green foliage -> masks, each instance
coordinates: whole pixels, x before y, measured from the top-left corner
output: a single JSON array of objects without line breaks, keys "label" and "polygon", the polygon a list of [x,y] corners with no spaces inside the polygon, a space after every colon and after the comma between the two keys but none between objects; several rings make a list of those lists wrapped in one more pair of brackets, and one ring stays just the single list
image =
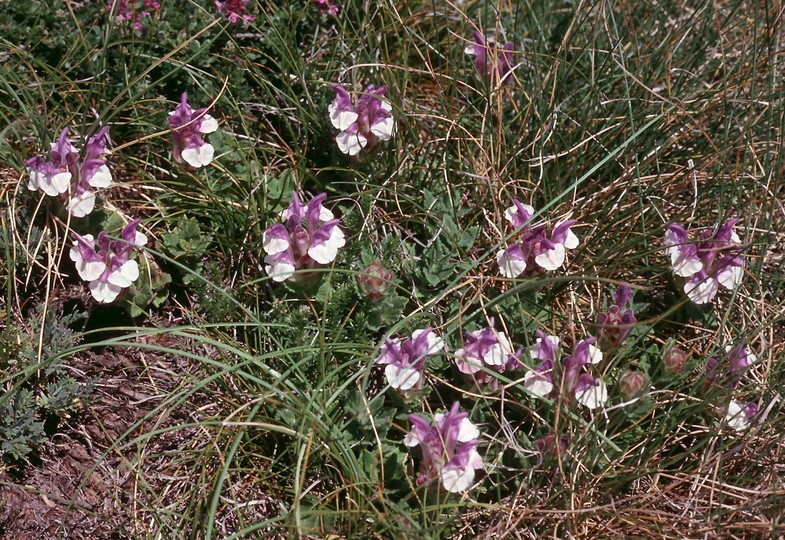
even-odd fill
[{"label": "green foliage", "polygon": [[38,418],[39,406],[36,401],[34,394],[24,388],[17,391],[12,399],[6,399],[0,402],[0,439],[0,456],[18,460],[23,459],[39,445],[46,440],[42,422]]},{"label": "green foliage", "polygon": [[76,310],[67,314],[58,313],[52,305],[46,308],[41,303],[37,309],[37,314],[29,319],[29,327],[19,333],[6,328],[0,335],[0,374],[5,382],[6,390],[0,397],[0,457],[16,460],[24,459],[46,440],[44,421],[48,415],[64,416],[79,409],[83,400],[92,393],[92,386],[80,384],[63,370],[64,366],[53,359],[80,342],[82,336],[72,328],[86,318],[85,314]]},{"label": "green foliage", "polygon": [[[727,523],[745,523],[777,498],[768,487],[769,465],[776,460],[782,413],[777,392],[785,379],[780,340],[783,283],[776,242],[781,235],[783,86],[776,58],[779,19],[755,2],[705,3],[541,2],[342,2],[339,16],[320,15],[310,1],[247,3],[256,21],[231,25],[210,0],[166,1],[141,30],[109,17],[105,2],[9,3],[0,27],[0,157],[12,167],[1,232],[0,454],[22,461],[45,440],[44,419],[72,414],[91,393],[63,371],[69,352],[80,344],[78,309],[61,313],[75,280],[67,246],[70,231],[118,230],[130,217],[143,216],[157,249],[137,256],[141,274],[125,296],[131,316],[156,315],[185,322],[179,328],[117,328],[101,347],[140,347],[190,362],[185,370],[171,370],[171,392],[111,450],[132,451],[139,472],[150,464],[193,473],[184,489],[139,479],[133,529],[160,536],[247,538],[268,535],[409,538],[508,535],[683,537],[701,519],[725,535]],[[581,338],[594,333],[614,282],[631,283],[639,324],[591,370],[610,386],[607,406],[592,411],[578,405],[567,388],[537,399],[523,385],[537,328],[561,338],[562,359]],[[67,124],[85,133],[111,123],[113,186],[90,218],[68,220],[58,199],[43,199],[14,184],[14,174]],[[746,264],[743,284],[708,307],[690,304],[661,247],[667,223],[707,227],[733,215],[742,219]],[[264,232],[287,206],[293,190],[307,195],[324,192],[348,239],[335,262],[289,283],[276,283],[265,274]],[[402,444],[412,412],[428,416],[458,400],[482,430],[479,449],[487,465],[468,494],[454,496],[416,482],[424,456]],[[581,243],[561,270],[519,279],[500,278],[494,255],[510,236],[504,212],[514,198],[535,206],[540,220],[576,219]],[[327,113],[334,81],[358,91],[369,84],[385,85],[396,123],[396,135],[371,154],[353,158],[340,154]],[[389,387],[382,368],[372,362],[385,338],[405,335],[429,325],[447,342],[447,352],[425,362],[422,392],[401,393]],[[220,121],[213,164],[197,170],[172,161],[166,116],[183,91]],[[455,368],[455,351],[464,346],[463,333],[484,328],[492,316],[521,353],[523,367],[498,374],[498,390],[473,383]],[[722,355],[726,344],[746,344],[762,357],[732,396],[766,409],[749,432],[731,432],[722,419],[731,391],[706,388],[706,358]],[[463,51],[474,30],[513,46],[514,66],[504,86],[484,75]],[[157,450],[158,415],[176,417],[185,408],[198,429],[198,441],[183,427],[174,458]],[[629,369],[645,373],[651,389],[632,400],[621,395],[617,380]],[[389,285],[370,292],[357,281],[373,261],[390,273]],[[662,354],[676,343],[691,357],[678,371],[665,370]],[[148,331],[171,346],[136,338]],[[724,486],[738,488],[729,505]],[[706,477],[721,478],[702,492]],[[687,503],[676,499],[690,485]]]},{"label": "green foliage", "polygon": [[162,234],[162,251],[195,273],[185,273],[182,277],[183,284],[187,285],[193,282],[197,276],[203,271],[203,258],[212,241],[211,236],[202,232],[198,222],[193,218],[178,221],[174,229],[170,232]]}]

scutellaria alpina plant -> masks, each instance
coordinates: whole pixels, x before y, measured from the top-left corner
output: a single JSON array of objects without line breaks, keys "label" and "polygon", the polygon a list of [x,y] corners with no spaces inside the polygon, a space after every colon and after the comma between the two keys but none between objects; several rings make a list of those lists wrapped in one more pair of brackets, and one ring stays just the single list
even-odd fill
[{"label": "scutellaria alpina plant", "polygon": [[[721,370],[721,362],[714,358],[709,359],[706,366],[705,378],[708,385],[720,384],[728,394],[732,394],[741,381],[744,374],[752,364],[757,361],[757,356],[749,351],[745,346],[726,346],[725,350],[728,354],[727,368]],[[737,431],[745,430],[757,414],[757,405],[751,402],[744,403],[731,399],[726,410],[726,422],[728,426]]]},{"label": "scutellaria alpina plant", "polygon": [[414,331],[411,339],[387,338],[380,351],[380,355],[375,359],[373,363],[385,366],[385,375],[389,386],[403,392],[413,389],[417,390],[422,389],[424,382],[424,369],[425,363],[428,358],[437,354],[444,349],[444,341],[433,332],[431,327]]},{"label": "scutellaria alpina plant", "polygon": [[648,383],[648,379],[645,373],[639,370],[630,369],[632,370],[627,370],[622,374],[617,383],[620,392],[622,396],[628,399],[634,398],[642,395],[645,391]]},{"label": "scutellaria alpina plant", "polygon": [[487,78],[493,85],[502,82],[509,84],[513,79],[507,75],[511,72],[514,65],[514,59],[513,55],[514,47],[514,43],[508,42],[502,48],[497,48],[494,37],[486,39],[480,32],[474,31],[472,34],[472,39],[463,52],[474,57],[474,61],[477,72],[483,77]]},{"label": "scutellaria alpina plant", "polygon": [[[608,400],[608,391],[604,382],[587,371],[589,366],[600,363],[603,358],[602,352],[593,344],[597,341],[595,337],[590,337],[580,341],[574,348],[572,355],[563,359],[561,369],[561,387],[573,397],[577,402],[590,409],[595,409],[603,405]],[[554,380],[554,367],[557,361],[559,339],[555,336],[549,336],[542,331],[537,330],[537,339],[530,353],[532,358],[541,360],[541,364],[524,376],[524,387],[537,396],[546,397],[551,394],[556,387]]]},{"label": "scutellaria alpina plant", "polygon": [[598,315],[598,341],[609,347],[619,347],[629,333],[637,320],[632,309],[632,293],[629,287],[625,284],[621,284],[614,293],[614,302],[606,310]]},{"label": "scutellaria alpina plant", "polygon": [[494,374],[516,369],[521,366],[519,358],[522,350],[515,351],[505,333],[494,328],[494,322],[492,318],[489,326],[481,330],[465,333],[463,347],[455,351],[455,362],[458,370],[480,385],[487,385],[490,390],[498,390],[499,379]]},{"label": "scutellaria alpina plant", "polygon": [[214,132],[218,129],[218,122],[206,112],[205,108],[193,110],[187,102],[187,93],[184,92],[181,97],[181,101],[173,112],[169,113],[168,122],[172,129],[173,145],[173,159],[178,162],[183,161],[194,168],[198,168],[208,165],[214,157],[214,147],[203,139],[202,135]]},{"label": "scutellaria alpina plant", "polygon": [[367,86],[360,97],[353,104],[351,95],[340,85],[332,84],[337,95],[328,108],[330,119],[335,128],[341,130],[336,137],[336,141],[341,152],[351,156],[357,156],[362,151],[369,154],[375,150],[379,142],[389,140],[393,135],[395,124],[390,103],[382,99],[387,87]]},{"label": "scutellaria alpina plant", "polygon": [[686,352],[678,346],[676,344],[669,346],[663,355],[663,362],[666,373],[671,374],[675,374],[680,373],[684,370],[684,366],[688,358],[688,353]]},{"label": "scutellaria alpina plant", "polygon": [[532,218],[535,212],[532,207],[515,200],[514,205],[505,211],[505,217],[516,229],[520,229],[518,242],[507,246],[496,253],[496,258],[501,275],[508,278],[515,278],[524,274],[531,275],[559,269],[565,262],[566,250],[576,248],[579,244],[579,239],[570,229],[577,222],[573,220],[567,220],[557,223],[552,229],[545,223],[533,225]]},{"label": "scutellaria alpina plant", "polygon": [[107,153],[106,144],[106,135],[109,127],[105,127],[89,138],[85,148],[84,159],[80,159],[78,151],[68,139],[68,128],[64,128],[56,142],[51,143],[50,160],[46,161],[41,157],[37,156],[29,159],[26,163],[29,179],[28,189],[35,191],[40,189],[49,196],[61,196],[70,214],[75,217],[83,217],[91,213],[95,204],[95,189],[109,186],[112,180],[112,175],[103,156]]},{"label": "scutellaria alpina plant", "polygon": [[469,420],[467,412],[459,412],[460,404],[456,401],[448,412],[435,414],[433,424],[416,414],[409,415],[409,419],[412,424],[411,430],[404,438],[405,445],[409,447],[419,446],[422,452],[421,471],[416,480],[417,485],[431,487],[437,477],[443,488],[450,493],[460,493],[470,488],[476,476],[476,471],[484,468],[483,460],[477,450],[480,432],[476,425]]},{"label": "scutellaria alpina plant", "polygon": [[577,402],[590,409],[595,409],[605,404],[608,398],[608,392],[605,383],[599,378],[584,370],[590,366],[601,362],[603,358],[602,352],[594,344],[597,338],[589,337],[579,342],[573,349],[573,354],[563,360],[562,368],[563,384],[565,389],[572,393]]},{"label": "scutellaria alpina plant", "polygon": [[728,355],[727,367],[724,376],[720,377],[720,362],[715,358],[710,358],[707,363],[706,370],[706,380],[710,383],[720,383],[732,390],[737,388],[743,375],[751,365],[757,361],[757,356],[749,351],[745,346],[726,346],[725,350]]},{"label": "scutellaria alpina plant", "polygon": [[534,394],[540,397],[546,397],[553,391],[554,385],[553,373],[558,357],[559,338],[556,336],[550,336],[541,330],[536,330],[537,338],[535,344],[530,351],[530,358],[541,361],[534,370],[528,371],[524,377],[524,387]]},{"label": "scutellaria alpina plant", "polygon": [[393,285],[392,280],[393,276],[391,272],[385,269],[381,262],[375,261],[368,265],[363,272],[357,276],[358,285],[360,289],[366,297],[372,300],[377,301],[383,298]]},{"label": "scutellaria alpina plant", "polygon": [[267,254],[264,259],[266,272],[276,283],[295,278],[297,270],[311,270],[321,265],[327,265],[334,261],[340,248],[345,245],[345,236],[339,225],[341,219],[336,219],[331,211],[322,205],[326,197],[325,193],[315,196],[303,207],[297,194],[293,191],[291,205],[280,214],[284,222],[272,226],[263,232],[263,249]]},{"label": "scutellaria alpina plant", "polygon": [[123,289],[129,287],[139,276],[139,267],[137,261],[130,258],[136,248],[144,246],[147,242],[147,237],[136,229],[140,221],[136,219],[124,226],[120,239],[112,240],[105,230],[100,233],[97,240],[97,249],[93,236],[89,234],[83,236],[73,233],[73,246],[69,254],[81,279],[88,282],[92,296],[99,302],[106,303],[113,302]]},{"label": "scutellaria alpina plant", "polygon": [[686,279],[683,290],[695,304],[708,304],[715,298],[720,286],[733,291],[741,282],[744,269],[743,246],[734,228],[739,219],[732,218],[720,226],[703,232],[697,242],[692,243],[688,241],[687,231],[680,225],[675,223],[668,226],[665,236],[666,253],[670,256],[674,274]]}]

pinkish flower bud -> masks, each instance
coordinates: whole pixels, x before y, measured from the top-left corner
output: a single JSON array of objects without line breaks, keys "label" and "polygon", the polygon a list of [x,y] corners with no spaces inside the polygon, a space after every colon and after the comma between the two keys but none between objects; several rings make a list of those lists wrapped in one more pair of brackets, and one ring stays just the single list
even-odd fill
[{"label": "pinkish flower bud", "polygon": [[668,374],[673,374],[682,372],[688,357],[687,353],[675,345],[668,348],[664,354],[663,359],[665,370]]},{"label": "pinkish flower bud", "polygon": [[645,388],[647,384],[647,377],[643,372],[639,371],[627,370],[621,377],[618,383],[622,395],[626,398],[633,398],[639,396]]},{"label": "pinkish flower bud", "polygon": [[554,434],[549,434],[543,438],[536,440],[534,444],[535,449],[542,454],[552,454],[554,455],[563,453],[567,450],[568,442],[567,436],[565,435],[558,437]]},{"label": "pinkish flower bud", "polygon": [[379,300],[388,292],[392,285],[392,273],[384,268],[378,260],[368,265],[362,274],[357,276],[358,284],[361,290],[367,298],[374,300]]}]

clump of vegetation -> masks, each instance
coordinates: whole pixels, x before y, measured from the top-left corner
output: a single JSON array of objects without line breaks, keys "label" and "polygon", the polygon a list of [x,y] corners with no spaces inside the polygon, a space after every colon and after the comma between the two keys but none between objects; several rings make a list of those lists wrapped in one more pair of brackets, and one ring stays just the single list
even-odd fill
[{"label": "clump of vegetation", "polygon": [[[175,464],[190,473],[160,490],[140,479],[129,527],[152,537],[180,530],[197,537],[315,536],[408,538],[472,535],[640,536],[777,535],[771,511],[783,502],[766,475],[779,458],[783,382],[781,240],[781,78],[775,58],[778,19],[756,4],[568,4],[313,1],[285,2],[188,0],[186,7],[163,1],[83,4],[35,11],[17,6],[0,20],[7,32],[0,61],[1,156],[11,167],[3,229],[4,328],[0,345],[0,453],[21,461],[45,442],[44,417],[73,413],[90,393],[64,371],[70,356],[88,347],[146,349],[192,363],[156,406],[113,444],[144,468]],[[192,406],[176,456],[148,452],[158,419]],[[64,290],[90,309],[65,313]],[[127,313],[126,326],[98,319],[107,310]],[[84,316],[92,329],[90,344],[73,328]],[[149,344],[143,337],[170,336],[178,345]],[[193,404],[209,387],[211,404]],[[21,27],[33,21],[42,31],[32,35]],[[194,425],[207,445],[191,439]]]}]

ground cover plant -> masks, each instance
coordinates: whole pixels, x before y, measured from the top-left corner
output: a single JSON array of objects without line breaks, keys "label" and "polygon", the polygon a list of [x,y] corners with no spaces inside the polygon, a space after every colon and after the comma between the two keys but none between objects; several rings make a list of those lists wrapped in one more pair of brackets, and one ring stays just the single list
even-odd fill
[{"label": "ground cover plant", "polygon": [[784,120],[782,7],[770,2],[590,2],[293,0],[289,2],[187,0],[33,1],[8,5],[0,17],[0,158],[2,169],[0,337],[0,535],[12,538],[436,538],[511,537],[776,538],[782,535],[785,502],[782,386],[784,353],[782,125]]}]

